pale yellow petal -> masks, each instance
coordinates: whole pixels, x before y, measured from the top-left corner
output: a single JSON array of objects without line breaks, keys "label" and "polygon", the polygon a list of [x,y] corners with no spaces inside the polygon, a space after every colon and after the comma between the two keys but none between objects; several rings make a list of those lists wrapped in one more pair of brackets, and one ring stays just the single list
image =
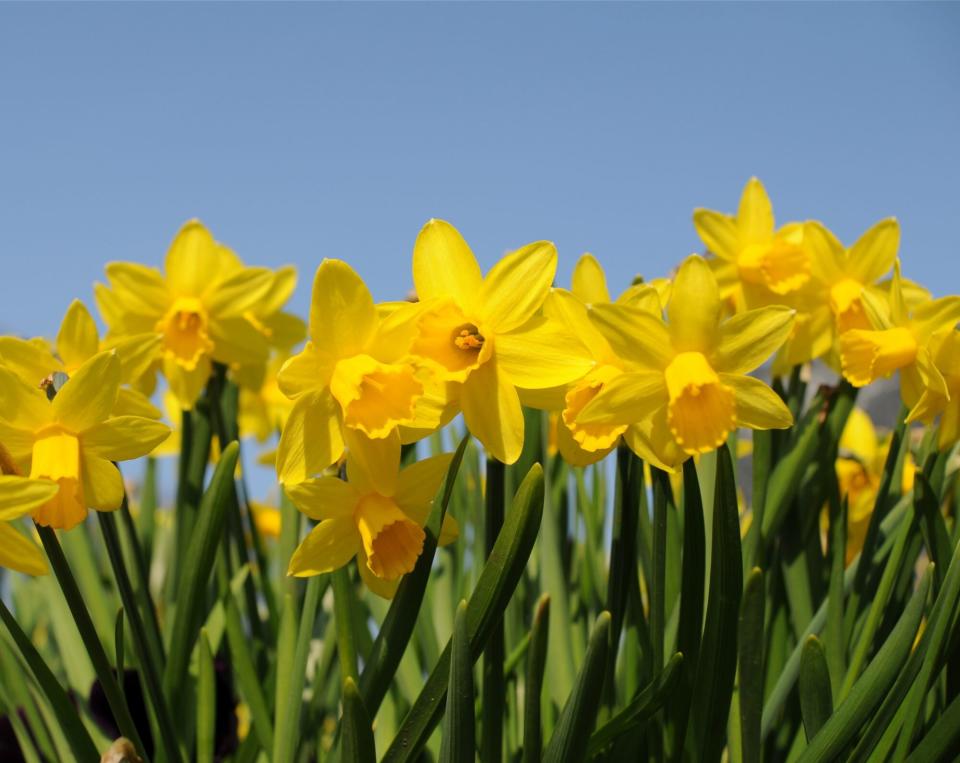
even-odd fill
[{"label": "pale yellow petal", "polygon": [[918,333],[925,339],[936,332],[955,329],[960,318],[960,296],[947,296],[922,305],[914,309],[913,319],[919,329]]},{"label": "pale yellow petal", "polygon": [[844,247],[830,230],[819,221],[807,221],[804,225],[803,242],[809,253],[810,267],[812,275],[825,285],[829,286],[848,276],[847,272],[846,255]]},{"label": "pale yellow petal", "polygon": [[295,484],[287,485],[283,488],[287,495],[301,513],[316,521],[351,516],[360,496],[356,488],[349,483],[335,477],[321,477]]},{"label": "pale yellow petal", "polygon": [[421,230],[415,243],[413,255],[413,279],[418,298],[423,301],[435,298],[448,297],[456,301],[461,309],[468,310],[473,306],[479,294],[483,280],[479,266],[471,250],[459,232],[450,223],[432,218]]},{"label": "pale yellow petal", "polygon": [[326,573],[338,569],[348,563],[357,553],[360,547],[360,539],[352,516],[324,520],[317,525],[294,552],[288,567],[288,575],[303,577]]},{"label": "pale yellow petal", "polygon": [[341,429],[339,406],[327,389],[305,393],[295,401],[281,435],[277,455],[277,470],[279,481],[283,484],[294,484],[318,475],[340,458],[344,450],[344,443]]},{"label": "pale yellow petal", "polygon": [[878,280],[890,271],[896,261],[900,242],[900,230],[898,221],[894,218],[887,218],[877,223],[862,235],[850,249],[848,255],[849,267],[852,274],[865,284],[870,284]]},{"label": "pale yellow petal", "polygon": [[794,322],[795,310],[780,306],[768,306],[738,314],[721,324],[716,350],[711,358],[712,364],[717,371],[742,374],[747,373],[758,367],[779,349],[790,335]]},{"label": "pale yellow petal", "polygon": [[586,374],[595,364],[591,354],[577,338],[556,321],[540,316],[513,332],[497,336],[494,349],[500,373],[514,385],[530,389],[553,387],[572,382]]},{"label": "pale yellow petal", "polygon": [[737,222],[732,216],[711,210],[699,208],[694,211],[693,222],[698,234],[709,252],[724,260],[735,260],[739,251]]},{"label": "pale yellow petal", "polygon": [[483,281],[477,308],[485,331],[488,325],[495,334],[512,331],[527,322],[541,306],[549,291],[556,273],[557,255],[555,246],[550,242],[539,241],[529,244],[505,256],[494,265]]},{"label": "pale yellow petal", "polygon": [[736,219],[740,244],[747,245],[769,241],[773,234],[775,225],[771,202],[762,183],[755,176],[747,182],[742,194]]},{"label": "pale yellow petal", "polygon": [[734,390],[736,399],[736,416],[738,425],[754,429],[784,429],[790,427],[794,421],[792,415],[783,401],[768,385],[756,378],[738,374],[722,373],[719,375],[722,383]]},{"label": "pale yellow petal", "polygon": [[162,422],[139,416],[125,415],[112,417],[84,431],[82,437],[82,446],[85,452],[113,461],[123,461],[138,458],[148,454],[168,437],[171,430]]},{"label": "pale yellow petal", "polygon": [[0,522],[7,522],[28,512],[52,498],[58,492],[58,483],[47,480],[31,479],[18,476],[6,475],[0,475]]},{"label": "pale yellow petal", "polygon": [[465,421],[469,430],[484,446],[490,456],[506,464],[512,464],[518,459],[522,449],[524,434],[524,422],[518,394],[514,386],[498,371],[496,358],[478,367],[461,387],[460,398]]},{"label": "pale yellow petal", "polygon": [[69,379],[58,392],[52,404],[54,418],[71,431],[79,433],[106,419],[116,403],[120,382],[120,363],[115,353],[111,351],[97,354],[85,362]]},{"label": "pale yellow petal", "polygon": [[79,300],[75,299],[69,307],[61,323],[57,338],[57,352],[64,363],[69,368],[76,368],[99,351],[99,336],[96,324],[85,305]]},{"label": "pale yellow petal", "polygon": [[597,259],[591,254],[585,253],[578,260],[573,269],[571,284],[571,290],[574,296],[582,302],[588,304],[611,302],[604,271]]}]

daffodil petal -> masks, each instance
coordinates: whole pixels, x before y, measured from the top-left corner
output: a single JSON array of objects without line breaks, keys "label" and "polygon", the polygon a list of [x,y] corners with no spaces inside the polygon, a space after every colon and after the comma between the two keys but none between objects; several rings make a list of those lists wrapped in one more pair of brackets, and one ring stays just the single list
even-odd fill
[{"label": "daffodil petal", "polygon": [[553,288],[544,301],[543,312],[546,317],[565,327],[595,359],[611,360],[613,352],[603,335],[590,321],[588,308],[577,296],[563,289]]},{"label": "daffodil petal", "polygon": [[756,378],[738,374],[719,373],[721,382],[735,391],[737,425],[754,429],[785,429],[793,424],[793,416],[783,401],[768,385]]},{"label": "daffodil petal", "polygon": [[155,333],[137,334],[112,341],[108,343],[105,349],[116,349],[121,365],[121,382],[127,384],[134,383],[147,373],[159,356],[162,342],[162,335]]},{"label": "daffodil petal", "polygon": [[49,571],[44,555],[37,545],[27,538],[12,525],[5,522],[0,522],[0,566],[23,573],[35,576],[47,575]]},{"label": "daffodil petal", "polygon": [[637,364],[642,367],[653,370],[663,369],[670,361],[673,354],[670,334],[666,326],[662,321],[643,310],[619,305],[597,305],[591,309],[589,315],[592,322],[603,335],[613,350],[619,357]]},{"label": "daffodil petal", "polygon": [[210,324],[210,335],[214,342],[213,359],[226,365],[259,363],[266,361],[269,353],[269,346],[265,337],[246,319],[241,317],[212,320]]},{"label": "daffodil petal", "polygon": [[373,337],[377,327],[377,315],[369,289],[356,272],[344,261],[333,259],[325,259],[316,271],[312,293],[309,324],[310,336],[315,346],[337,358],[346,357],[362,352]]},{"label": "daffodil petal", "polygon": [[162,422],[139,416],[124,415],[112,417],[84,431],[82,437],[82,445],[85,452],[113,461],[131,460],[148,454],[168,437],[171,430]]},{"label": "daffodil petal", "polygon": [[738,252],[738,231],[736,221],[732,216],[712,210],[699,208],[694,211],[693,220],[695,229],[709,252],[724,260],[735,260]]},{"label": "daffodil petal", "polygon": [[117,400],[111,412],[112,416],[139,416],[154,419],[159,419],[163,413],[142,393],[134,389],[126,387],[121,387],[118,392]]},{"label": "daffodil petal", "polygon": [[70,305],[61,323],[57,338],[57,350],[60,357],[68,367],[76,367],[97,353],[99,348],[99,334],[95,323],[86,306],[79,300],[75,299]]},{"label": "daffodil petal", "polygon": [[819,221],[808,221],[804,224],[803,241],[810,254],[809,258],[811,273],[825,285],[829,286],[845,277],[846,253],[843,246],[829,229]]},{"label": "daffodil petal", "polygon": [[349,516],[324,520],[315,527],[295,551],[290,560],[288,571],[288,575],[303,577],[327,573],[346,565],[357,553],[360,547],[360,539],[353,518]]},{"label": "daffodil petal", "polygon": [[[52,411],[43,391],[39,388],[39,379],[37,386],[28,385],[12,370],[0,366],[0,420],[6,421],[12,427],[27,429],[33,429],[51,421]],[[5,443],[9,449],[9,444]]]},{"label": "daffodil petal", "polygon": [[578,260],[573,269],[571,284],[571,291],[576,298],[586,304],[606,303],[611,301],[604,272],[600,264],[592,254],[584,253]]},{"label": "daffodil petal", "polygon": [[914,310],[913,319],[919,326],[920,331],[927,336],[940,331],[954,329],[960,319],[960,296],[947,296],[919,306]]},{"label": "daffodil petal", "polygon": [[27,513],[33,509],[51,499],[57,492],[60,486],[55,482],[47,480],[30,479],[18,476],[6,475],[0,475],[0,522],[6,522]]},{"label": "daffodil petal", "polygon": [[284,487],[284,491],[300,512],[316,521],[351,516],[360,496],[355,486],[336,477],[320,477]]},{"label": "daffodil petal", "polygon": [[460,394],[461,406],[468,429],[485,447],[489,455],[508,465],[514,463],[521,453],[524,433],[524,421],[518,394],[515,388],[497,368],[495,357],[475,370],[461,388]]},{"label": "daffodil petal", "polygon": [[698,255],[691,255],[684,260],[675,276],[667,309],[670,331],[676,351],[693,351],[706,353],[715,345],[717,329],[721,310],[720,294],[715,277],[706,261]]},{"label": "daffodil petal", "polygon": [[118,509],[122,504],[124,493],[124,487],[122,477],[118,468],[110,461],[85,451],[81,455],[83,490],[84,497],[87,507],[102,511],[112,511]]},{"label": "daffodil petal", "polygon": [[512,331],[526,323],[542,305],[556,274],[557,262],[556,247],[550,242],[539,241],[529,244],[505,256],[495,264],[484,279],[481,289],[478,310],[485,325],[491,326],[496,334]]},{"label": "daffodil petal", "polygon": [[365,552],[361,546],[360,550],[357,555],[357,564],[360,576],[364,584],[371,592],[380,597],[389,600],[394,597],[399,586],[402,576],[394,580],[387,580],[377,577],[369,568]]},{"label": "daffodil petal", "polygon": [[849,250],[848,259],[851,274],[863,283],[870,284],[878,280],[891,270],[896,260],[900,242],[900,230],[898,221],[894,218],[887,218],[875,224],[859,238]]},{"label": "daffodil petal", "polygon": [[178,296],[188,296],[199,297],[217,285],[222,264],[217,245],[208,229],[198,220],[190,220],[182,227],[175,237],[168,251],[165,262],[166,277],[171,291]]},{"label": "daffodil petal", "polygon": [[273,286],[274,282],[274,274],[270,269],[259,267],[246,267],[216,285],[205,301],[208,311],[218,318],[231,318],[240,316],[250,310],[257,312]]},{"label": "daffodil petal", "polygon": [[10,336],[0,337],[0,365],[5,366],[15,373],[26,383],[31,386],[38,386],[41,381],[52,373],[63,370],[63,365],[51,352],[45,341],[26,340]]},{"label": "daffodil petal", "polygon": [[413,254],[413,279],[418,298],[423,301],[435,298],[449,297],[457,302],[461,309],[469,310],[478,298],[483,280],[478,263],[469,247],[457,229],[449,223],[442,220],[432,219],[426,223],[417,236]]},{"label": "daffodil petal", "polygon": [[106,419],[116,403],[120,381],[120,362],[114,352],[104,352],[96,355],[85,362],[69,379],[58,392],[52,403],[54,418],[70,430],[79,433]]},{"label": "daffodil petal", "polygon": [[560,454],[565,461],[572,466],[583,467],[596,463],[604,458],[611,451],[613,447],[595,451],[587,451],[576,441],[567,425],[561,419],[557,426],[557,447]]},{"label": "daffodil petal", "polygon": [[717,348],[712,358],[713,364],[717,371],[740,374],[747,373],[758,367],[780,348],[789,336],[794,322],[795,310],[780,306],[768,306],[737,314],[720,325]]},{"label": "daffodil petal", "polygon": [[601,390],[583,409],[577,417],[577,423],[590,424],[631,424],[642,421],[647,418],[657,409],[667,404],[667,390],[663,374],[659,372],[623,373],[606,382]]},{"label": "daffodil petal", "polygon": [[513,385],[530,389],[553,387],[571,382],[583,376],[596,364],[590,353],[573,335],[556,322],[541,315],[516,331],[497,336],[495,350],[499,370]]},{"label": "daffodil petal", "polygon": [[286,485],[300,482],[317,475],[339,459],[343,452],[344,446],[339,415],[339,406],[326,389],[307,393],[297,399],[292,408],[281,435],[277,455],[277,469],[279,481]]},{"label": "daffodil petal", "polygon": [[182,409],[191,410],[198,399],[212,372],[212,365],[209,357],[204,355],[199,360],[196,366],[191,369],[186,368],[174,358],[169,356],[164,357],[163,364],[163,372],[170,389]]},{"label": "daffodil petal", "polygon": [[667,406],[665,405],[654,411],[651,418],[628,427],[623,436],[624,440],[633,452],[650,465],[672,474],[676,468],[690,457],[679,445],[673,437],[667,418]]},{"label": "daffodil petal", "polygon": [[409,514],[418,507],[430,507],[449,467],[453,454],[441,454],[421,460],[408,466],[401,471],[398,478],[394,500],[400,508]]},{"label": "daffodil petal", "polygon": [[386,437],[372,440],[360,432],[344,427],[344,440],[348,452],[347,463],[347,476],[349,481],[354,484],[361,493],[376,492],[383,496],[392,497],[397,489],[401,450],[399,434],[396,430]]},{"label": "daffodil petal", "polygon": [[765,242],[770,239],[774,231],[775,224],[771,202],[763,185],[759,179],[752,177],[747,183],[742,193],[736,218],[740,243],[746,245]]},{"label": "daffodil petal", "polygon": [[[105,265],[105,272],[110,285],[109,293],[117,306],[124,311],[155,320],[159,319],[167,310],[172,300],[161,273],[155,269],[139,264],[123,262],[112,262]],[[100,301],[98,293],[98,306]]]}]

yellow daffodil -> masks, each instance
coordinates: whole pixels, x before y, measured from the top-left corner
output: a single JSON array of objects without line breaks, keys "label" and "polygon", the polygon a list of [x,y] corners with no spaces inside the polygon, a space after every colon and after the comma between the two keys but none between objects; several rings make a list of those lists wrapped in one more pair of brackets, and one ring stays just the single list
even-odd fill
[{"label": "yellow daffodil", "polygon": [[275,507],[259,502],[251,501],[250,506],[257,529],[261,536],[275,539],[280,536],[282,521],[281,512]]},{"label": "yellow daffodil", "polygon": [[769,304],[772,295],[788,295],[802,288],[811,278],[811,264],[804,240],[804,227],[802,223],[789,223],[777,230],[770,200],[762,183],[755,176],[746,183],[736,216],[705,209],[695,209],[694,225],[707,250],[717,257],[717,276],[726,297],[736,292],[738,308]]},{"label": "yellow daffodil", "polygon": [[285,484],[300,482],[321,472],[340,458],[344,450],[345,429],[376,440],[392,437],[400,426],[416,424],[416,405],[424,390],[424,384],[416,367],[401,357],[374,304],[371,294],[359,276],[344,261],[327,259],[319,266],[314,280],[309,325],[309,339],[303,351],[287,360],[280,370],[277,380],[281,391],[295,400],[282,433],[277,454],[277,469],[280,481]]},{"label": "yellow daffodil", "polygon": [[95,322],[85,305],[79,300],[74,300],[68,308],[61,323],[55,343],[55,352],[45,340],[38,338],[27,340],[8,336],[0,337],[0,363],[11,369],[28,384],[38,385],[53,373],[61,372],[70,375],[94,355],[104,350],[115,349],[120,362],[122,383],[113,415],[139,415],[157,418],[161,414],[142,393],[126,385],[132,384],[148,370],[160,339],[154,334],[142,334],[125,337],[112,344],[102,342]]},{"label": "yellow daffodil", "polygon": [[154,419],[132,415],[112,416],[120,386],[121,363],[113,352],[96,354],[76,370],[49,401],[48,390],[26,384],[13,372],[0,366],[0,441],[21,473],[59,483],[58,494],[33,510],[33,517],[38,523],[68,530],[86,518],[88,507],[104,511],[116,510],[122,502],[124,487],[120,473],[112,461],[129,460],[147,454],[168,435],[168,428]]},{"label": "yellow daffodil", "polygon": [[945,381],[943,386],[929,385],[925,388],[917,407],[917,417],[929,422],[939,413],[940,419],[938,435],[938,448],[945,451],[960,440],[960,330],[950,330],[934,333],[930,343],[930,350],[934,366]]},{"label": "yellow daffodil", "polygon": [[[843,374],[851,384],[859,388],[899,370],[901,397],[911,410],[907,420],[924,419],[937,412],[928,406],[941,398],[950,399],[945,380],[934,364],[928,346],[934,334],[953,329],[960,318],[960,297],[954,296],[933,300],[912,308],[905,300],[901,283],[899,264],[896,262],[888,300],[881,300],[865,289],[860,297],[871,328],[846,330],[840,337],[840,351]],[[926,389],[931,393],[920,401]]]},{"label": "yellow daffodil", "polygon": [[183,408],[191,409],[208,379],[214,361],[230,365],[264,362],[267,356],[269,342],[248,316],[259,314],[257,305],[275,289],[275,276],[268,269],[243,267],[232,252],[215,241],[209,231],[197,220],[187,223],[176,236],[166,256],[164,275],[155,269],[132,263],[116,262],[106,265],[107,285],[97,284],[95,294],[100,311],[109,328],[108,341],[115,342],[132,335],[149,333],[158,336],[159,342],[154,357]]},{"label": "yellow daffodil", "polygon": [[[286,493],[301,512],[319,523],[303,541],[290,560],[289,575],[310,576],[336,570],[356,558],[361,577],[372,592],[385,598],[392,598],[402,575],[412,571],[421,552],[425,538],[423,527],[429,516],[433,499],[450,463],[451,454],[431,457],[400,470],[399,438],[395,437],[379,442],[357,438],[347,458],[347,482],[330,476],[285,486]],[[456,521],[447,514],[438,540],[442,546],[456,539],[458,532]]]},{"label": "yellow daffodil", "polygon": [[704,258],[692,254],[678,269],[667,307],[668,323],[641,308],[618,305],[596,305],[589,316],[617,354],[636,368],[608,381],[601,392],[581,410],[575,421],[581,425],[608,424],[632,425],[623,433],[627,443],[640,457],[669,472],[693,454],[709,452],[723,444],[735,426],[763,429],[789,427],[793,418],[781,399],[760,380],[745,375],[759,366],[780,346],[790,331],[794,311],[772,305],[742,313],[723,321],[721,295],[714,275]]},{"label": "yellow daffodil", "polygon": [[518,460],[525,432],[518,388],[541,389],[566,384],[584,375],[594,363],[577,349],[578,342],[553,320],[538,314],[555,276],[557,256],[553,243],[535,242],[505,256],[483,277],[475,257],[458,231],[446,221],[430,220],[419,233],[413,254],[413,277],[420,303],[410,353],[426,361],[440,380],[448,384],[451,398],[458,402],[470,432],[479,439],[491,456],[507,464]]},{"label": "yellow daffodil", "polygon": [[46,480],[36,480],[14,475],[4,474],[0,477],[0,567],[4,567],[32,575],[45,575],[48,569],[44,556],[36,544],[19,532],[11,521],[47,503],[55,497],[59,488],[57,483]]}]

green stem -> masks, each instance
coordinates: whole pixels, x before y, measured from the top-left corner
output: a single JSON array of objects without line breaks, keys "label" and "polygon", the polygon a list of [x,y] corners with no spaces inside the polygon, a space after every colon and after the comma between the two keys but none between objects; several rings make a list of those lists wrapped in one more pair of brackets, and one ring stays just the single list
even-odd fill
[{"label": "green stem", "polygon": [[[504,680],[505,642],[502,614],[496,621],[483,652],[482,719],[481,759],[487,763],[500,763],[502,756],[503,715],[505,692]],[[485,554],[489,558],[504,522],[505,508],[505,468],[503,462],[488,457],[486,464],[485,523]]]},{"label": "green stem", "polygon": [[79,632],[105,694],[107,701],[122,734],[132,741],[140,754],[146,761],[146,752],[142,741],[122,694],[119,684],[98,636],[96,630],[55,532],[52,528],[37,524],[36,527],[56,577],[64,595]]},{"label": "green stem", "polygon": [[[124,563],[118,530],[113,514],[108,512],[97,512],[104,541],[114,572],[119,592],[131,627],[134,644],[143,674],[148,696],[155,712],[161,738],[168,760],[178,763],[181,759],[177,741],[177,735],[169,709],[163,695],[161,669],[152,650],[150,639],[140,614],[133,588]],[[127,508],[127,499],[124,495],[123,508]]]},{"label": "green stem", "polygon": [[136,597],[139,602],[146,627],[152,657],[157,664],[163,664],[165,659],[162,636],[156,612],[149,588],[149,565],[139,539],[126,496],[121,506],[120,513],[129,546],[132,550],[137,581]]},{"label": "green stem", "polygon": [[354,621],[353,612],[354,598],[355,594],[350,580],[348,567],[344,566],[331,573],[334,599],[334,615],[336,624],[337,646],[341,671],[341,682],[349,678],[358,681],[358,664],[355,635],[353,625]]}]

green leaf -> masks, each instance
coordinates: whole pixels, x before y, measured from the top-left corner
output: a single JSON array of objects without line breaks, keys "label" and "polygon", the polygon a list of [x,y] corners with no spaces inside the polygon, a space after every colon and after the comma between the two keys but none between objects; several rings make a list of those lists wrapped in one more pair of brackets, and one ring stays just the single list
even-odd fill
[{"label": "green leaf", "polygon": [[[538,533],[543,511],[544,486],[543,471],[539,465],[535,465],[519,487],[496,544],[481,572],[475,588],[468,602],[467,618],[471,652],[475,660],[490,634],[497,619],[501,617],[525,568]],[[447,685],[450,655],[449,643],[431,672],[422,691],[401,724],[397,734],[384,756],[383,763],[415,760],[439,720]]]},{"label": "green leaf", "polygon": [[923,614],[925,602],[931,586],[932,565],[928,565],[927,571],[894,628],[852,689],[812,740],[798,760],[804,763],[818,763],[836,758],[861,730],[864,723],[886,694],[908,656]]},{"label": "green leaf", "polygon": [[[493,622],[490,634],[483,649],[482,671],[481,738],[481,759],[488,763],[500,763],[503,753],[503,729],[505,718],[505,685],[503,671],[503,664],[505,660],[505,637],[502,616],[498,616]],[[490,556],[503,526],[505,510],[505,465],[496,459],[488,456],[486,463],[484,530],[486,557]]]},{"label": "green leaf", "polygon": [[182,575],[176,599],[178,605],[174,614],[166,667],[163,679],[164,692],[172,709],[177,707],[186,675],[190,656],[200,628],[206,606],[206,590],[218,548],[223,541],[227,513],[232,504],[234,487],[234,476],[238,455],[238,444],[232,443],[223,450],[210,484],[201,501],[198,520],[183,562],[190,574]]},{"label": "green leaf", "polygon": [[250,643],[247,635],[244,631],[237,604],[232,593],[228,590],[225,595],[226,631],[232,666],[240,691],[249,707],[252,721],[251,733],[255,735],[263,751],[272,751],[274,740],[272,721],[263,690],[263,683],[257,673],[255,665],[249,649]]},{"label": "green leaf", "polygon": [[475,735],[473,663],[470,653],[469,635],[467,631],[466,601],[462,600],[457,608],[452,639],[449,679],[444,720],[440,758],[441,763],[456,763],[473,760],[475,756]]},{"label": "green leaf", "polygon": [[574,763],[585,760],[590,737],[595,725],[603,687],[606,658],[609,647],[610,614],[604,610],[598,617],[591,634],[583,665],[580,670],[573,690],[565,705],[553,734],[544,752],[544,763]]},{"label": "green leaf", "polygon": [[742,750],[744,763],[759,763],[761,756],[761,724],[764,676],[764,626],[765,604],[764,574],[759,568],[754,568],[747,580],[741,604],[738,631],[739,675],[739,697]]},{"label": "green leaf", "polygon": [[78,715],[72,702],[31,642],[0,598],[0,616],[47,699],[51,706],[75,756],[78,761],[94,761],[99,759],[99,753]]},{"label": "green leaf", "polygon": [[375,763],[376,759],[374,738],[370,718],[355,682],[350,676],[343,681],[343,715],[341,720],[342,738],[342,750],[341,759],[342,763]]},{"label": "green leaf", "polygon": [[216,692],[214,663],[206,630],[202,629],[199,637],[198,646],[197,712],[196,745],[196,763],[213,763],[215,750]]},{"label": "green leaf", "polygon": [[817,636],[811,636],[804,642],[799,675],[799,694],[801,711],[807,742],[813,739],[832,714],[833,706],[831,682],[824,649]]},{"label": "green leaf", "polygon": [[717,451],[716,477],[715,481],[710,586],[703,634],[694,685],[691,713],[685,744],[686,751],[697,761],[719,761],[722,751],[736,671],[738,617],[743,584],[738,505],[732,459],[728,448],[724,446]]},{"label": "green leaf", "polygon": [[662,672],[641,691],[630,703],[591,735],[588,747],[588,757],[596,756],[612,743],[629,732],[640,729],[663,705],[674,689],[683,670],[684,656],[678,652],[673,655]]},{"label": "green leaf", "polygon": [[431,575],[440,529],[452,496],[469,437],[461,439],[434,500],[432,510],[425,527],[425,537],[423,549],[413,571],[403,577],[365,663],[359,682],[359,688],[366,707],[376,714],[396,672],[411,636],[420,612],[425,590]]},{"label": "green leaf", "polygon": [[957,742],[960,737],[960,697],[953,700],[939,716],[936,721],[907,759],[907,763],[928,763],[932,761],[947,760],[950,753],[955,753]]},{"label": "green leaf", "polygon": [[524,763],[539,763],[541,759],[542,747],[541,708],[542,692],[548,644],[550,609],[550,597],[543,593],[538,601],[534,616],[528,647],[524,689],[523,759]]}]

